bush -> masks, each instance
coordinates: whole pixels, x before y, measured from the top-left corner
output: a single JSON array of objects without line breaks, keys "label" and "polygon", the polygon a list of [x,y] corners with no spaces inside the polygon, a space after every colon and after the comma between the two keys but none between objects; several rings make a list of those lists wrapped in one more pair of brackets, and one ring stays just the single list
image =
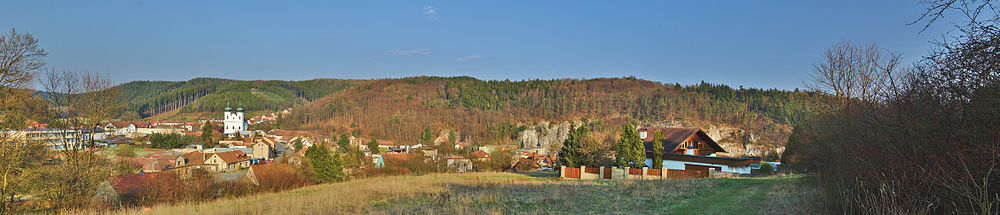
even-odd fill
[{"label": "bush", "polygon": [[770,175],[774,173],[774,166],[768,163],[763,163],[765,164],[762,164],[758,173],[762,175]]}]

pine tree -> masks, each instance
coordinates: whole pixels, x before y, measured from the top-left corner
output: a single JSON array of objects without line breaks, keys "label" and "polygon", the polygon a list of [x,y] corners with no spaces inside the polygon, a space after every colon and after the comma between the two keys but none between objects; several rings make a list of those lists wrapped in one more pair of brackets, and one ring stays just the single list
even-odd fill
[{"label": "pine tree", "polygon": [[343,171],[343,164],[339,154],[333,155],[326,147],[325,141],[323,144],[313,146],[308,148],[305,154],[312,166],[316,180],[325,183],[346,180],[346,175]]},{"label": "pine tree", "polygon": [[425,145],[427,145],[433,138],[433,134],[430,128],[431,127],[427,127],[424,131],[421,138],[422,142],[421,143]]},{"label": "pine tree", "polygon": [[341,135],[337,141],[338,148],[339,147],[344,148],[349,147],[350,141],[346,133],[345,134],[341,134]]},{"label": "pine tree", "polygon": [[569,167],[578,168],[582,163],[580,158],[581,154],[582,140],[589,136],[590,130],[588,126],[585,124],[570,130],[567,139],[563,142],[563,146],[560,150],[559,155],[559,161],[561,165]]},{"label": "pine tree", "polygon": [[652,168],[657,169],[661,169],[663,164],[662,159],[664,152],[664,145],[663,140],[664,138],[661,130],[657,130],[654,135],[653,150],[653,156],[652,161],[653,165]]},{"label": "pine tree", "polygon": [[644,163],[645,157],[644,148],[635,128],[631,123],[627,123],[624,127],[620,137],[616,145],[616,163],[618,166],[635,168],[641,168]]},{"label": "pine tree", "polygon": [[205,144],[212,145],[214,145],[212,139],[213,135],[212,133],[213,129],[211,124],[209,123],[211,122],[206,121],[202,127],[201,141]]},{"label": "pine tree", "polygon": [[374,136],[368,144],[367,144],[369,151],[371,151],[373,154],[378,153],[379,149],[379,145],[376,138]]}]

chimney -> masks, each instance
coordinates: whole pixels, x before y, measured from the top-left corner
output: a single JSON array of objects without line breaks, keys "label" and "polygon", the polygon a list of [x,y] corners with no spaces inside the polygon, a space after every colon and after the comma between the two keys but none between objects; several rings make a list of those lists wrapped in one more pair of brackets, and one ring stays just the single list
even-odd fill
[{"label": "chimney", "polygon": [[639,131],[639,135],[640,139],[646,139],[647,135],[647,129],[643,128],[640,128]]}]

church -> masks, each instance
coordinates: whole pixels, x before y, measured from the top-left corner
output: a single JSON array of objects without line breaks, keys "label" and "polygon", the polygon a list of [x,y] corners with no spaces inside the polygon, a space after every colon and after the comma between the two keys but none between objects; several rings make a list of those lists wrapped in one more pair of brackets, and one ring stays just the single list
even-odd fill
[{"label": "church", "polygon": [[223,134],[232,137],[237,136],[241,136],[248,133],[248,125],[244,117],[244,109],[242,104],[237,108],[235,113],[232,112],[232,108],[227,103],[227,107],[225,108],[223,125],[224,123],[224,130]]}]

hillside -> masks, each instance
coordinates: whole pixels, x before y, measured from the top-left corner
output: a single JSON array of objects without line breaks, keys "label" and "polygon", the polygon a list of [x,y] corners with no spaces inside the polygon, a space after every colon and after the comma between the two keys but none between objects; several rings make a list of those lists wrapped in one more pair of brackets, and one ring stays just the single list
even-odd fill
[{"label": "hillside", "polygon": [[115,86],[113,90],[119,90],[128,103],[127,111],[123,114],[123,118],[144,118],[166,113],[171,114],[159,118],[168,118],[176,114],[192,114],[205,117],[219,114],[228,102],[234,106],[242,104],[250,111],[271,112],[307,103],[310,101],[356,85],[362,81],[352,80],[318,79],[302,81],[244,81],[209,78],[197,78],[187,81],[134,81]]},{"label": "hillside", "polygon": [[537,130],[529,134],[541,137],[536,141],[558,144],[559,138],[550,132],[563,130],[571,124],[587,121],[600,137],[612,137],[626,121],[648,126],[678,125],[704,128],[731,148],[745,148],[747,144],[769,149],[782,148],[794,124],[801,121],[808,115],[826,107],[829,96],[815,92],[733,88],[727,86],[705,83],[687,86],[668,84],[632,78],[618,78],[509,81],[487,81],[466,77],[412,77],[400,79],[354,80],[319,79],[303,81],[244,81],[223,79],[199,78],[186,81],[135,81],[117,86],[128,101],[128,109],[121,119],[148,118],[152,120],[175,119],[193,119],[218,116],[228,102],[234,106],[242,103],[252,115],[276,111],[291,107],[299,107],[279,126],[289,129],[311,130],[329,134],[346,133],[387,139],[408,144],[416,144],[426,129],[436,132],[446,129],[458,131],[462,138],[476,145],[500,143],[523,143],[525,129]]},{"label": "hillside", "polygon": [[817,208],[812,205],[817,192],[804,188],[801,176],[779,176],[764,178],[752,178],[730,179],[725,178],[642,181],[627,183],[569,180],[562,180],[549,176],[539,177],[513,173],[469,173],[465,174],[436,174],[420,176],[401,176],[360,179],[347,182],[312,186],[282,192],[256,195],[203,203],[187,203],[157,206],[146,210],[138,209],[115,212],[128,214],[267,214],[294,212],[304,214],[550,214],[809,214],[818,213]]},{"label": "hillside", "polygon": [[752,89],[734,89],[727,86],[704,83],[690,86],[667,84],[631,78],[608,78],[581,80],[570,79],[517,81],[486,81],[465,77],[444,78],[438,77],[415,77],[400,79],[383,79],[366,82],[352,89],[337,92],[308,104],[294,112],[286,121],[285,127],[337,133],[355,133],[408,143],[416,143],[426,128],[434,130],[447,129],[459,130],[463,138],[469,138],[473,144],[513,142],[530,123],[541,122],[589,121],[597,132],[615,133],[625,121],[648,125],[678,124],[705,128],[717,125],[742,131],[736,142],[757,144],[778,147],[783,145],[794,124],[802,120],[809,114],[825,107],[830,97],[814,92]]}]

